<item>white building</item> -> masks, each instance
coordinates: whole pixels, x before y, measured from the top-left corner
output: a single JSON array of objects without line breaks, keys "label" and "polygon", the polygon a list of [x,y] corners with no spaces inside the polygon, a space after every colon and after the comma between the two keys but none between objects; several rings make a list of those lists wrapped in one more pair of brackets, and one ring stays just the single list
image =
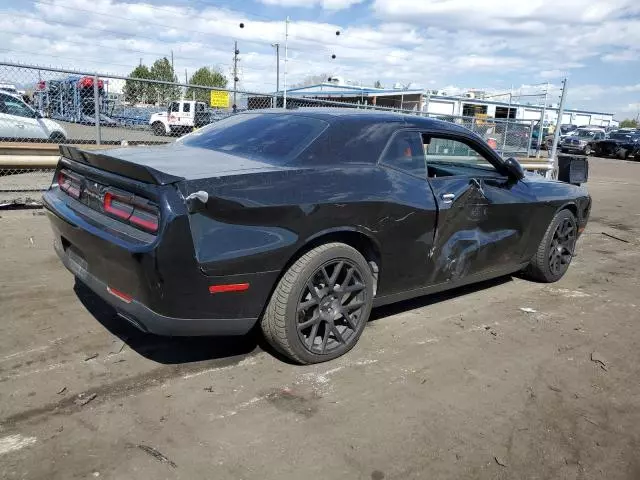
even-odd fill
[{"label": "white building", "polygon": [[[396,108],[406,110],[426,112],[431,114],[469,117],[486,116],[491,118],[540,121],[544,112],[544,123],[556,123],[558,115],[558,108],[535,105],[487,100],[482,99],[474,93],[467,96],[448,96],[442,92],[435,92],[431,90],[421,90],[381,89],[329,83],[315,85],[287,90],[287,96],[294,98],[310,98],[339,101]],[[590,125],[607,127],[617,125],[612,113],[565,109],[561,123],[581,126]]]}]

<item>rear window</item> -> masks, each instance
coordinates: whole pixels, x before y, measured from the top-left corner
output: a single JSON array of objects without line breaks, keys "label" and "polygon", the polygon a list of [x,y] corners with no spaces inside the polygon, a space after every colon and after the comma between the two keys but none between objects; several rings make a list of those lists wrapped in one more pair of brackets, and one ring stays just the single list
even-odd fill
[{"label": "rear window", "polygon": [[290,161],[296,157],[327,128],[328,123],[320,119],[288,114],[239,114],[207,126],[185,137],[181,140],[185,145],[213,150],[249,158],[267,161],[271,163],[283,164]]}]

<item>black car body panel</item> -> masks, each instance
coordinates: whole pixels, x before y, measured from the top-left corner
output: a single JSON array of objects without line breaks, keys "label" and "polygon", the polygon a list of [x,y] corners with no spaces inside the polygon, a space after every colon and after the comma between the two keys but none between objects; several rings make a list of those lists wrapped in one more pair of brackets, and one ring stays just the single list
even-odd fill
[{"label": "black car body panel", "polygon": [[[259,318],[280,276],[297,257],[314,245],[338,239],[359,249],[370,263],[377,279],[375,306],[516,271],[528,263],[557,210],[569,207],[576,215],[581,229],[587,222],[591,201],[584,188],[529,175],[520,180],[512,178],[500,157],[475,134],[457,125],[419,117],[343,111],[295,111],[259,114],[316,117],[329,125],[288,162],[249,158],[190,145],[212,128],[184,137],[171,147],[120,149],[89,153],[64,147],[57,172],[67,169],[82,178],[79,199],[72,199],[55,184],[43,197],[52,223],[59,255],[68,268],[139,328],[155,333],[177,335],[246,333]],[[395,132],[412,132],[463,141],[480,153],[494,168],[445,163],[429,165],[429,179],[412,175],[380,161]],[[87,200],[93,185],[108,185],[92,195],[105,195],[112,186],[148,200],[158,211],[157,231],[143,234]],[[210,293],[215,285],[247,285],[245,292]],[[188,200],[198,192],[207,192],[207,202]]]}]

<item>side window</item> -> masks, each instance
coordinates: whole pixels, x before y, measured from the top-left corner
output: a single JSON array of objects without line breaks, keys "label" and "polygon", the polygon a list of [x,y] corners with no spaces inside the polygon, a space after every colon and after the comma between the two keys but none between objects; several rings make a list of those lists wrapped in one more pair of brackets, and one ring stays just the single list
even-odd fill
[{"label": "side window", "polygon": [[23,103],[18,100],[8,96],[2,96],[0,102],[4,105],[0,108],[0,112],[16,116],[30,118],[34,118],[34,112],[30,109]]},{"label": "side window", "polygon": [[491,164],[483,155],[467,144],[457,140],[442,138],[423,136],[425,142],[424,146],[428,165],[440,163],[457,164],[486,167],[495,170]]},{"label": "side window", "polygon": [[170,112],[179,112],[179,106],[178,102],[172,102],[169,109]]},{"label": "side window", "polygon": [[185,113],[189,113],[190,111],[191,104],[189,103],[184,103],[183,106],[183,112]]},{"label": "side window", "polygon": [[419,177],[426,178],[425,156],[420,134],[416,132],[399,132],[393,136],[384,153],[382,159],[382,163],[386,165]]}]

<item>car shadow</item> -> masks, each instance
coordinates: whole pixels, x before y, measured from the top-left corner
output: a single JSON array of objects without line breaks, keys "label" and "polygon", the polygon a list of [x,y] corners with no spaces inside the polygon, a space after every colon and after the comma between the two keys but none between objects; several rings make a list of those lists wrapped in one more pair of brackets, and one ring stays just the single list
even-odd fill
[{"label": "car shadow", "polygon": [[[258,325],[244,336],[165,337],[147,333],[141,331],[122,318],[118,316],[115,309],[76,278],[74,290],[79,300],[91,315],[111,333],[116,336],[134,351],[145,358],[163,364],[181,364],[249,355],[263,350],[285,363],[294,364],[291,360],[276,351],[266,343]],[[373,309],[369,322],[378,321],[390,316],[435,304],[469,294],[505,284],[513,280],[514,276],[505,276],[436,294],[432,294]]]},{"label": "car shadow", "polygon": [[146,333],[141,331],[122,318],[118,316],[115,309],[80,281],[76,279],[74,290],[79,300],[91,315],[111,333],[116,336],[135,352],[148,359],[163,364],[180,364],[247,355],[263,349],[262,339],[257,329],[253,329],[248,335],[240,336],[214,337],[210,336],[192,337],[167,337]]},{"label": "car shadow", "polygon": [[476,292],[499,286],[513,281],[514,275],[510,275],[484,281],[442,292],[427,295],[387,305],[373,309],[369,322],[377,321],[385,318],[412,310],[425,307],[439,303]]}]

